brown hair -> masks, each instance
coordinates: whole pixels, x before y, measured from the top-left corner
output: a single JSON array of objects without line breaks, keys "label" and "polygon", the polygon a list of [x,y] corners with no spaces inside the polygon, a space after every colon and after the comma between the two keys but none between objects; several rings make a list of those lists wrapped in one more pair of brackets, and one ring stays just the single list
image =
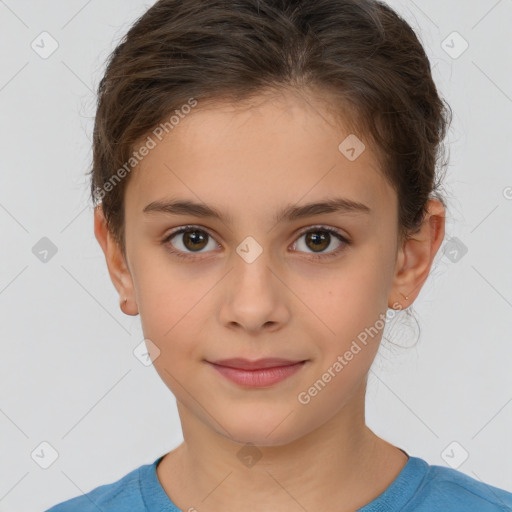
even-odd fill
[{"label": "brown hair", "polygon": [[168,120],[174,111],[178,115],[195,102],[226,99],[239,102],[269,91],[295,90],[318,95],[360,139],[371,141],[380,158],[381,170],[397,193],[399,207],[398,224],[400,238],[407,237],[418,229],[426,213],[426,202],[432,196],[444,202],[438,191],[441,180],[436,180],[436,168],[445,152],[442,143],[451,119],[451,108],[438,95],[427,56],[412,27],[388,6],[377,0],[159,0],[137,20],[110,56],[105,74],[99,85],[97,111],[94,128],[91,191],[95,206],[100,198],[109,229],[125,252],[123,197],[130,171],[137,163],[132,154],[136,145],[160,124],[168,132],[172,127]]}]

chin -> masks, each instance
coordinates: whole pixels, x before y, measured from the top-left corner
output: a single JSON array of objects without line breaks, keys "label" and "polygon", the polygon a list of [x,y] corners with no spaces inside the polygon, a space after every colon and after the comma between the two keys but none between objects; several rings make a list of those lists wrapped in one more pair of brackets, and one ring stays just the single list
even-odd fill
[{"label": "chin", "polygon": [[308,432],[302,432],[297,423],[294,413],[288,415],[280,413],[263,415],[260,411],[254,414],[240,415],[230,417],[226,417],[222,423],[230,434],[231,438],[223,431],[217,431],[228,439],[241,445],[251,444],[258,446],[282,446],[290,443],[298,439]]}]

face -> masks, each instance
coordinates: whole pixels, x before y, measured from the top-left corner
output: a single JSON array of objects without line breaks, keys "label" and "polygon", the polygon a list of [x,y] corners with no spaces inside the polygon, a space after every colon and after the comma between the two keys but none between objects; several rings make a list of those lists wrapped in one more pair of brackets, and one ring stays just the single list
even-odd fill
[{"label": "face", "polygon": [[[379,172],[379,164],[370,145],[353,161],[338,148],[350,132],[331,121],[322,105],[288,94],[240,107],[221,103],[202,109],[200,104],[155,146],[135,169],[125,191],[126,260],[145,337],[160,351],[153,364],[178,401],[180,412],[195,418],[227,439],[270,446],[291,442],[342,416],[349,407],[363,407],[366,377],[378,349],[393,280],[397,253],[397,196]],[[211,362],[238,357],[252,361],[267,358],[279,358],[302,363],[289,370],[260,372],[259,387],[243,372],[230,372],[248,380],[243,383],[232,381]],[[362,209],[303,208],[309,204],[341,200],[364,204]],[[203,211],[173,207],[161,208],[162,204],[178,201],[201,204]],[[206,207],[218,213],[220,217],[205,215]],[[271,384],[276,374],[287,377]],[[291,211],[303,215],[279,215]]]}]

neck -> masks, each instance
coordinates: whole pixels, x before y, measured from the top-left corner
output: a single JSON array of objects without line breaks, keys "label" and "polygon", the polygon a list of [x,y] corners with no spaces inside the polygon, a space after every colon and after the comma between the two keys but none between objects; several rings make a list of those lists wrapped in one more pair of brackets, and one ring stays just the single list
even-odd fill
[{"label": "neck", "polygon": [[209,511],[233,510],[250,506],[251,511],[312,510],[321,508],[325,511],[352,511],[365,505],[386,489],[406,463],[406,457],[401,451],[375,435],[365,424],[364,399],[351,401],[326,423],[302,437],[283,445],[248,447],[234,441],[207,426],[178,402],[178,406],[184,434],[184,443],[165,456],[156,471],[164,489],[176,505],[183,510],[199,510],[206,506]]}]

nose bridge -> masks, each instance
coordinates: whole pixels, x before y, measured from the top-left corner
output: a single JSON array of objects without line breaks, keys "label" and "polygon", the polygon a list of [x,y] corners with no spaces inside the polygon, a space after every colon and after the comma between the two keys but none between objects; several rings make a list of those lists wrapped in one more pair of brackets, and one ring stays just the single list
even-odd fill
[{"label": "nose bridge", "polygon": [[273,257],[270,249],[261,245],[254,236],[247,236],[236,248],[232,255],[231,268],[229,280],[225,284],[223,298],[220,304],[219,319],[225,325],[237,325],[247,330],[256,332],[264,326],[277,328],[285,323],[289,315],[288,309],[283,301],[282,286],[281,280],[276,277],[276,271]]},{"label": "nose bridge", "polygon": [[253,235],[248,235],[236,248],[234,259],[234,278],[237,283],[249,284],[249,286],[265,286],[270,284],[266,281],[275,279],[271,270],[272,264],[272,256],[270,247],[261,245],[265,242],[260,243]]},{"label": "nose bridge", "polygon": [[[275,212],[282,211],[282,204],[292,204],[299,193],[291,184],[281,198],[275,198],[271,190],[243,190],[237,197],[238,204],[244,206],[236,212],[233,204],[231,209],[232,219],[229,226],[229,234],[225,240],[229,256],[225,261],[228,274],[222,284],[222,289],[216,296],[216,320],[227,329],[241,329],[254,334],[268,330],[277,331],[289,324],[300,307],[294,290],[297,279],[302,280],[288,255],[288,245],[291,241],[290,234],[293,226],[279,222]],[[261,198],[267,199],[264,203]]]}]

